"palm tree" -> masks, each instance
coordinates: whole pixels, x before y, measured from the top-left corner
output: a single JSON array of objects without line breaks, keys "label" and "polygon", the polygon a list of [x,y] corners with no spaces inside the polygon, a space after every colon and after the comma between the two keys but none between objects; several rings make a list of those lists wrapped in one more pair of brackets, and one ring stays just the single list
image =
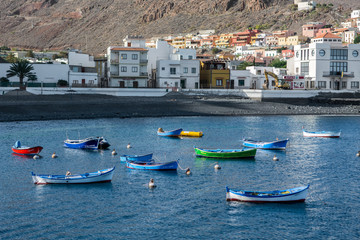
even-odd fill
[{"label": "palm tree", "polygon": [[7,78],[15,76],[19,77],[20,83],[20,89],[25,89],[25,87],[23,85],[23,81],[25,77],[30,78],[30,79],[36,77],[35,73],[34,73],[30,71],[34,70],[33,66],[29,62],[22,60],[19,61],[11,64],[9,71],[8,69],[7,72]]}]

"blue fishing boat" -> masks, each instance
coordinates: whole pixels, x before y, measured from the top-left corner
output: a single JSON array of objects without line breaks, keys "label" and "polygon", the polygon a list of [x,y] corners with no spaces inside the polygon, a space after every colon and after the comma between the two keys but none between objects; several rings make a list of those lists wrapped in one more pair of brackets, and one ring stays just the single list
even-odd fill
[{"label": "blue fishing boat", "polygon": [[91,150],[100,149],[105,149],[109,147],[110,145],[106,140],[104,137],[90,137],[88,138],[76,140],[72,140],[68,139],[64,141],[64,146],[69,148],[76,149],[93,149]]},{"label": "blue fishing boat", "polygon": [[133,169],[144,170],[166,171],[170,171],[171,170],[176,171],[178,167],[178,159],[177,161],[173,161],[164,163],[156,163],[155,161],[151,162],[144,162],[130,161],[126,161],[126,164],[127,168]]},{"label": "blue fishing boat", "polygon": [[257,141],[249,139],[243,139],[243,146],[250,148],[264,149],[271,150],[285,150],[286,148],[287,142],[288,144],[289,139],[283,140],[277,140],[269,142]]},{"label": "blue fishing boat", "polygon": [[171,137],[178,137],[180,136],[182,131],[184,130],[180,128],[181,129],[178,129],[170,131],[165,131],[161,128],[159,128],[157,132],[158,136]]},{"label": "blue fishing boat", "polygon": [[275,202],[279,203],[286,202],[302,202],[306,199],[309,187],[309,185],[305,186],[282,190],[268,191],[256,191],[238,190],[234,190],[226,187],[226,200],[229,201],[255,202]]},{"label": "blue fishing boat", "polygon": [[131,161],[135,161],[142,162],[151,161],[153,156],[153,153],[149,153],[151,154],[141,155],[124,155],[120,156],[120,160],[124,162],[128,160]]}]

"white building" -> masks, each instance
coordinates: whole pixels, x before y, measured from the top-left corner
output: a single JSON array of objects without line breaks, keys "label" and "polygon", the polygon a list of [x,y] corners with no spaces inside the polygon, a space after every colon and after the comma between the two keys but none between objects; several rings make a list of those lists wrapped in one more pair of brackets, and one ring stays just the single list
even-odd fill
[{"label": "white building", "polygon": [[230,70],[230,78],[234,83],[234,89],[256,89],[257,87],[257,82],[261,82],[259,80],[260,77],[253,74],[248,70]]},{"label": "white building", "polygon": [[147,65],[148,61],[147,56],[148,49],[145,48],[145,41],[142,37],[134,36],[128,36],[123,40],[125,47],[121,46],[112,46],[108,47],[107,51],[109,71],[108,70],[109,82],[109,87],[120,87],[122,88],[127,87],[133,88],[142,87],[147,87],[148,78]]},{"label": "white building", "polygon": [[351,14],[351,18],[360,18],[360,10],[353,10]]},{"label": "white building", "polygon": [[313,10],[315,8],[316,4],[314,1],[304,0],[294,0],[294,4],[297,4],[298,8],[298,11],[309,10]]},{"label": "white building", "polygon": [[69,77],[68,81],[70,86],[77,87],[97,87],[98,85],[98,73],[96,72],[95,65],[94,57],[87,54],[85,54],[73,51],[68,53],[69,69],[70,67]]},{"label": "white building", "polygon": [[[282,68],[268,67],[254,66],[246,67],[246,69],[250,72],[252,81],[250,87],[254,89],[263,89],[263,86],[266,80],[265,75],[265,71],[274,73],[278,78],[278,80],[280,80],[287,74],[287,70]],[[272,76],[268,76],[269,82],[268,90],[269,89],[274,89],[275,87],[275,80]]]},{"label": "white building", "polygon": [[298,45],[294,47],[295,55],[293,61],[289,61],[287,65],[294,64],[288,67],[289,75],[302,76],[306,79],[305,88],[310,89],[332,89],[336,90],[343,89],[348,89],[359,90],[360,74],[360,55],[360,45],[356,44],[350,44],[347,46],[343,46],[341,38],[331,33],[325,33],[313,39],[311,44],[305,45]]},{"label": "white building", "polygon": [[[35,73],[37,77],[37,81],[32,82],[28,82],[27,78],[24,79],[24,83],[28,83],[27,86],[41,87],[39,86],[48,87],[56,87],[58,80],[63,80],[68,81],[70,69],[69,70],[69,65],[63,64],[33,64],[34,71],[31,71]],[[10,68],[11,64],[9,63],[0,63],[0,77],[6,77],[7,72]],[[19,80],[18,76],[9,78],[10,83],[14,86],[18,86]]]},{"label": "white building", "polygon": [[175,48],[164,41],[157,41],[156,48],[149,49],[148,56],[149,61],[148,66],[148,72],[152,72],[156,71],[156,87],[175,87],[188,88],[192,89],[195,88],[199,88],[200,76],[200,61],[196,59],[196,50],[192,49],[183,49]]}]

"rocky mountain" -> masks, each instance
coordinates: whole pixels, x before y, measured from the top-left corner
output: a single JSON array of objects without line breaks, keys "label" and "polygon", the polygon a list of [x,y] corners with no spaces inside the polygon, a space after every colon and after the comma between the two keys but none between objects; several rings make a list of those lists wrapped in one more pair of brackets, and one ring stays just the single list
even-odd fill
[{"label": "rocky mountain", "polygon": [[[326,21],[332,24],[337,25],[349,16],[352,9],[360,9],[360,0],[350,0],[334,1],[332,8],[320,8],[312,12],[299,12],[292,10],[293,0],[100,0],[4,0],[0,1],[0,45],[23,48],[60,50],[70,48],[76,48],[92,54],[98,54],[105,53],[106,48],[111,45],[122,45],[122,39],[127,35],[141,35],[145,37],[173,35],[194,32],[207,29],[215,29],[218,33],[241,31],[249,27],[261,25],[269,30],[284,29],[292,29],[299,32],[302,24],[311,21]],[[315,2],[329,4],[329,0],[319,0]]]}]

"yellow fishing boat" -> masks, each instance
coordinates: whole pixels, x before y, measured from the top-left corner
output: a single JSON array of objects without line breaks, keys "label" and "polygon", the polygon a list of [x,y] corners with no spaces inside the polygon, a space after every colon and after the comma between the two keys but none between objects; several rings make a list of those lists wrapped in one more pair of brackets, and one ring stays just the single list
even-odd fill
[{"label": "yellow fishing boat", "polygon": [[180,136],[189,137],[201,137],[203,136],[203,132],[199,131],[201,132],[189,131],[182,131],[180,135]]}]

